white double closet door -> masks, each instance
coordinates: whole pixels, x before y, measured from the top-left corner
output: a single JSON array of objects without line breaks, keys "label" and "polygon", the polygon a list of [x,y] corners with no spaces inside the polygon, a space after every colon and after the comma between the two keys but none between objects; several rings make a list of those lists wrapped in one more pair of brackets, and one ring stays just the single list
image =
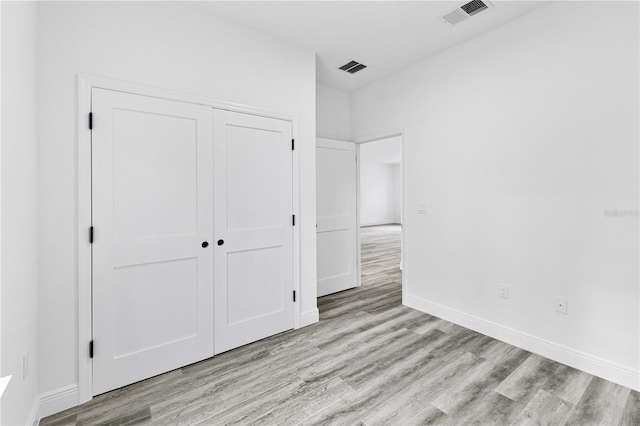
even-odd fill
[{"label": "white double closet door", "polygon": [[94,345],[93,372],[93,395],[99,394],[195,362],[293,327],[293,244],[291,122],[219,110],[204,106],[94,88],[92,92],[92,219],[94,239],[92,246],[93,335]]}]

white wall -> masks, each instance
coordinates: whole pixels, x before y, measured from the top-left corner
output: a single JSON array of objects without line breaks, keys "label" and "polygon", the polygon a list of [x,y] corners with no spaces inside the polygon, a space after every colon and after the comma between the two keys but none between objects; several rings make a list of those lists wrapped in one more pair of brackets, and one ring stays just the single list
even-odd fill
[{"label": "white wall", "polygon": [[388,164],[372,162],[360,162],[360,226],[366,226],[396,223],[400,223],[399,205],[400,183],[397,176],[400,165],[396,164]]},{"label": "white wall", "polygon": [[[37,217],[38,203],[36,137],[36,5],[30,2],[2,2],[1,31],[2,68],[1,73],[2,98],[1,163],[1,248],[1,308],[2,362],[0,376],[13,375],[12,380],[2,398],[2,416],[0,423],[4,425],[20,425],[35,420],[37,407],[37,382],[38,360],[37,331],[37,265],[38,226]],[[23,380],[23,355],[28,354],[28,376]]]},{"label": "white wall", "polygon": [[393,198],[391,202],[393,206],[393,215],[394,223],[402,224],[402,168],[401,164],[392,164],[393,170],[393,183],[394,189]]},{"label": "white wall", "polygon": [[361,161],[391,164],[398,164],[402,162],[402,136],[393,136],[395,137],[386,138],[372,142],[361,143],[360,148],[359,157]]},{"label": "white wall", "polygon": [[303,239],[301,309],[310,319],[316,314],[315,207],[315,53],[281,43],[215,19],[197,5],[187,5],[171,2],[43,2],[38,5],[38,86],[40,198],[39,221],[40,229],[39,296],[40,393],[67,389],[70,393],[77,382],[76,219],[76,153],[75,140],[76,74],[85,73],[243,104],[297,117],[300,164],[301,230]]},{"label": "white wall", "polygon": [[[353,93],[353,138],[405,128],[407,195],[405,271],[406,287],[405,302],[630,386],[638,388],[639,330],[638,217],[606,217],[605,210],[638,210],[639,70],[638,4],[634,2],[554,2],[521,18],[421,62],[412,67]],[[568,315],[554,312],[554,296],[568,298]],[[497,286],[502,283],[510,286],[510,300],[498,299]],[[428,215],[417,215],[418,203],[427,203]]]},{"label": "white wall", "polygon": [[336,140],[351,141],[351,107],[350,94],[346,92],[328,87],[318,84],[316,87],[316,134],[318,138],[332,139]]}]

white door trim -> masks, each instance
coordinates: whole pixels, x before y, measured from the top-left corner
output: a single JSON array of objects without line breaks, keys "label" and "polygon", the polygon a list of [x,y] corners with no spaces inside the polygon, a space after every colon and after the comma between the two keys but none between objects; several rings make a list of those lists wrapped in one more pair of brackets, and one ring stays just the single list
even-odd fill
[{"label": "white door trim", "polygon": [[357,257],[358,279],[361,280],[361,254],[360,227],[361,223],[360,216],[361,209],[360,172],[360,145],[366,143],[394,137],[400,137],[402,146],[401,171],[402,184],[401,189],[401,220],[402,224],[401,233],[401,253],[402,258],[401,262],[402,272],[402,303],[406,305],[405,300],[407,293],[406,289],[408,284],[407,276],[408,274],[406,234],[407,236],[407,203],[406,192],[407,172],[406,133],[406,129],[386,131],[354,139],[356,146],[357,176],[356,184],[357,198],[357,220],[356,224],[357,230],[357,242],[358,246]]},{"label": "white door trim", "polygon": [[356,154],[356,223],[356,240],[357,250],[356,254],[357,282],[359,288],[362,284],[361,245],[361,235],[360,228],[361,222],[360,218],[361,210],[361,192],[360,188],[361,184],[361,176],[360,143],[355,142]]},{"label": "white door trim", "polygon": [[[78,306],[77,316],[78,392],[78,405],[91,400],[93,396],[92,361],[89,357],[89,343],[92,338],[92,286],[91,248],[88,237],[88,230],[91,224],[91,133],[88,127],[88,115],[91,110],[91,88],[98,88],[187,103],[288,121],[292,123],[293,139],[298,140],[299,129],[297,117],[272,112],[245,105],[138,84],[102,77],[78,73],[76,84],[77,91],[76,126],[77,132],[76,224],[77,258],[76,275]],[[300,259],[301,235],[299,226],[294,226],[293,233],[294,289],[300,296]],[[293,168],[293,212],[300,219],[299,150],[295,149],[292,156]],[[301,327],[301,305],[299,297],[294,304],[294,328]]]}]

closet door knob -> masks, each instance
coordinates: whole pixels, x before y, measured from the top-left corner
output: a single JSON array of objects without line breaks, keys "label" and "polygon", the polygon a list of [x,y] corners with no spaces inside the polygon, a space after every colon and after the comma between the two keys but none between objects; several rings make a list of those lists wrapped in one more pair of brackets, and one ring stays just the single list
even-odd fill
[{"label": "closet door knob", "polygon": [[217,243],[220,247],[221,246],[224,244],[224,240],[221,239],[217,241]]},{"label": "closet door knob", "polygon": [[204,248],[208,247],[209,243],[207,241],[203,241],[205,242],[202,242],[202,248]]}]

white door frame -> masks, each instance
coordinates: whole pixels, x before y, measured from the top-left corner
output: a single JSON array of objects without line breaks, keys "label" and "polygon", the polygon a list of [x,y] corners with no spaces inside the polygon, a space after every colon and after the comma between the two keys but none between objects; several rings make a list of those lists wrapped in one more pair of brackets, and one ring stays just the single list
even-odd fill
[{"label": "white door frame", "polygon": [[[292,123],[292,137],[298,140],[298,117],[268,111],[241,104],[234,103],[193,95],[102,77],[83,74],[77,74],[77,97],[76,120],[77,131],[76,208],[76,275],[78,310],[77,348],[78,360],[78,405],[93,399],[92,360],[89,356],[89,343],[92,339],[92,283],[91,246],[89,242],[89,228],[91,224],[91,178],[91,132],[88,126],[88,115],[91,110],[91,92],[93,88],[98,88],[175,101],[207,106],[214,108],[288,121]],[[300,259],[301,235],[299,225],[293,228],[293,246],[294,290],[301,295],[300,286]],[[294,150],[292,159],[293,197],[293,214],[300,218],[299,157],[299,150]],[[294,328],[299,328],[301,324],[301,305],[299,297],[294,304]],[[99,117],[95,117],[95,124],[99,125]]]},{"label": "white door frame", "polygon": [[357,220],[356,224],[357,230],[357,258],[358,280],[358,286],[360,286],[362,273],[361,268],[361,250],[360,227],[361,222],[360,218],[361,212],[361,189],[360,168],[361,164],[360,153],[360,145],[366,143],[397,137],[401,138],[402,153],[401,162],[401,220],[402,224],[401,229],[401,256],[402,278],[402,303],[405,304],[405,300],[407,285],[407,270],[408,272],[406,244],[407,226],[406,217],[407,213],[406,202],[406,178],[407,174],[406,159],[406,129],[378,133],[355,139],[356,149],[356,171],[357,175],[356,180],[357,203],[356,214]]}]

